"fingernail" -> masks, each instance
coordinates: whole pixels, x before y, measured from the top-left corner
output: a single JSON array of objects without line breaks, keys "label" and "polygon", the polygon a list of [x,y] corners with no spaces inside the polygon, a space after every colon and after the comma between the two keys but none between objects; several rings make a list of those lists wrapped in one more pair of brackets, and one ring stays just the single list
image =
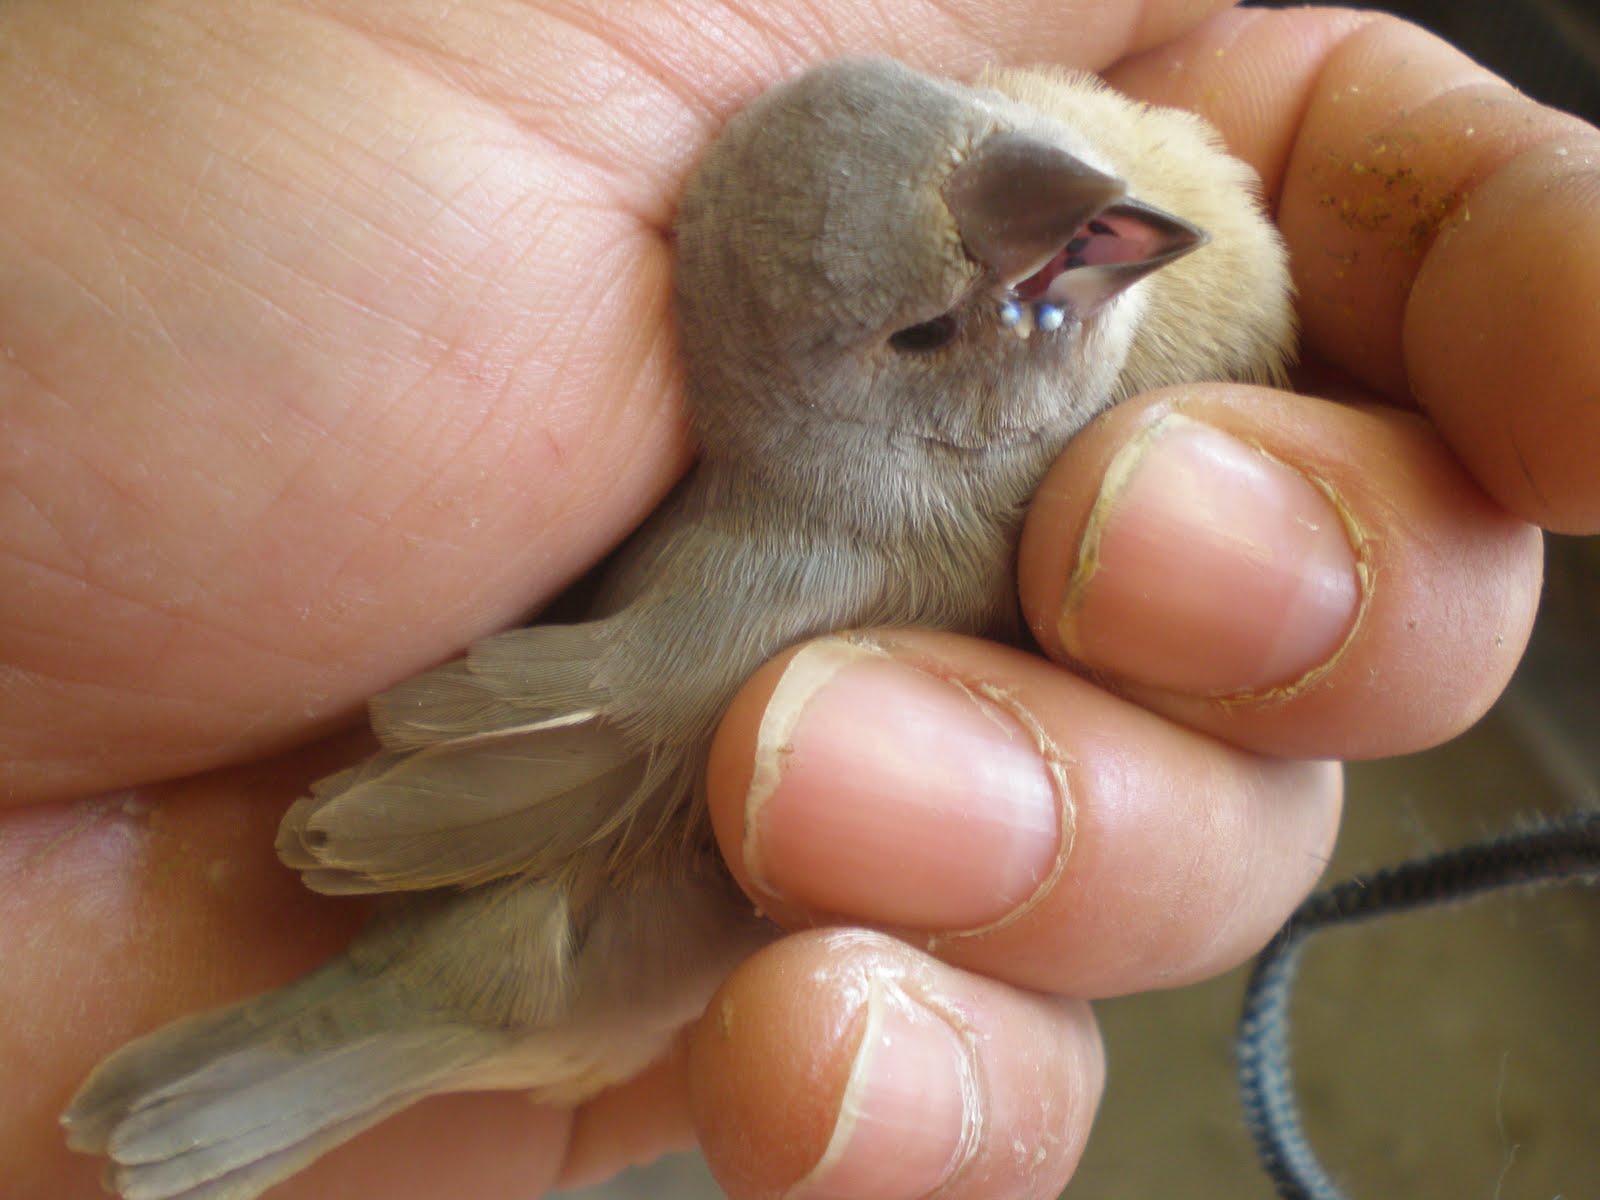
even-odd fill
[{"label": "fingernail", "polygon": [[1018,911],[1058,872],[1070,824],[1061,769],[1046,764],[1042,735],[1021,710],[997,692],[987,695],[906,664],[875,648],[833,637],[809,644],[790,661],[763,714],[746,814],[744,859],[751,881],[772,895],[815,911],[848,915],[860,921],[937,932],[972,930],[990,925]]},{"label": "fingernail", "polygon": [[943,1186],[970,1157],[977,1144],[979,1092],[971,1050],[948,1020],[915,1001],[896,981],[879,979],[871,983],[864,1008],[864,1028],[827,1149],[809,1175],[786,1194],[786,1200],[919,1200]]},{"label": "fingernail", "polygon": [[1127,445],[1113,460],[1092,511],[1058,627],[1063,644],[1083,664],[1125,680],[1181,693],[1216,696],[1295,686],[1331,661],[1349,637],[1364,598],[1364,574],[1351,529],[1327,486],[1240,440],[1181,415],[1167,414]]}]

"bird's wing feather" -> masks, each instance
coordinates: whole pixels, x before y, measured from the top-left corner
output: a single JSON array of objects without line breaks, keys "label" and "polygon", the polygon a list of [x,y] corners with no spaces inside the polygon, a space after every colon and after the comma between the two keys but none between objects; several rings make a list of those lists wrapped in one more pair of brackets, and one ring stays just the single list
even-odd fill
[{"label": "bird's wing feather", "polygon": [[361,1130],[444,1085],[452,1074],[494,1054],[504,1043],[503,1035],[459,1023],[425,1021],[390,1027],[411,998],[398,988],[368,978],[347,959],[339,959],[297,983],[231,1007],[167,1026],[129,1045],[97,1067],[63,1117],[72,1147],[109,1156],[108,1180],[127,1200],[241,1200],[255,1196]]},{"label": "bird's wing feather", "polygon": [[606,716],[610,695],[604,680],[605,621],[586,625],[535,627],[484,639],[463,659],[407,681],[373,701],[374,725],[386,750],[363,763],[322,780],[284,816],[278,839],[279,856],[315,890],[328,893],[361,893],[472,886],[512,874],[546,875],[559,869],[579,850],[606,840],[635,818],[644,804],[672,806],[687,787],[683,752],[642,743]]},{"label": "bird's wing feather", "polygon": [[572,855],[620,830],[657,786],[671,783],[665,760],[636,748],[614,727],[597,718],[399,755],[381,754],[360,767],[325,780],[285,814],[277,847],[284,863],[300,871],[312,890],[339,894],[478,885],[516,872],[544,876],[559,869]]},{"label": "bird's wing feather", "polygon": [[576,723],[601,713],[613,695],[603,678],[605,657],[614,644],[615,621],[597,621],[573,625],[546,625],[513,630],[477,641],[463,658],[407,680],[375,697],[370,705],[373,728],[386,750],[400,752],[497,735],[515,730],[528,731]]}]

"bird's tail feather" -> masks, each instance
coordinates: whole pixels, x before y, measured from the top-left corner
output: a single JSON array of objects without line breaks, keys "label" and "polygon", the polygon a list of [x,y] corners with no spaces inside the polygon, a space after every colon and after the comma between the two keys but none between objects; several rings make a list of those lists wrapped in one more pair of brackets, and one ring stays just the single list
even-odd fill
[{"label": "bird's tail feather", "polygon": [[99,1066],[62,1116],[72,1149],[108,1156],[107,1184],[128,1200],[248,1200],[385,1117],[445,1085],[453,1075],[496,1049],[500,1041],[490,1032],[444,1022],[395,1022],[393,1011],[379,1015],[386,1002],[404,1002],[380,984],[360,979],[346,960],[339,960],[297,983],[224,1010],[177,1022],[127,1046]]}]

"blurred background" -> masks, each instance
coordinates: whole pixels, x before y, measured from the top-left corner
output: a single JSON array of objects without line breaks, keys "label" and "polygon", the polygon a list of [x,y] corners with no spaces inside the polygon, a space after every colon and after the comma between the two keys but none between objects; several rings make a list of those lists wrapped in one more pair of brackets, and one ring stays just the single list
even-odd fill
[{"label": "blurred background", "polygon": [[[1600,1195],[1600,889],[1567,888],[1501,897],[1336,932],[1309,948],[1295,999],[1295,1065],[1308,1136],[1354,1200],[1398,1197],[1503,1200],[1593,1200]],[[1600,807],[1600,540],[1550,538],[1547,585],[1532,648],[1506,697],[1479,726],[1451,744],[1426,754],[1351,768],[1346,822],[1330,880],[1473,840],[1539,814]],[[1109,1087],[1090,1149],[1068,1193],[1072,1200],[1270,1199],[1242,1125],[1232,1076],[1232,1036],[1244,981],[1243,970],[1201,986],[1098,1004],[1109,1056]],[[1600,124],[1600,0],[1404,0],[1379,7],[1425,24],[1536,98]],[[573,1196],[582,1200],[697,1200],[721,1195],[697,1155],[682,1155]]]}]

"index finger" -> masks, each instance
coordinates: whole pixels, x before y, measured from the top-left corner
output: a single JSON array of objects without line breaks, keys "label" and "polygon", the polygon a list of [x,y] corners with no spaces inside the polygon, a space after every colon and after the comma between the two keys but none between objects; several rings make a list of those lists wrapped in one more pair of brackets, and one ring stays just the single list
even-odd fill
[{"label": "index finger", "polygon": [[1307,347],[1399,401],[1416,403],[1430,416],[1481,485],[1514,514],[1560,531],[1600,530],[1600,342],[1591,335],[1600,289],[1600,132],[1575,117],[1538,105],[1431,34],[1380,14],[1319,10],[1247,11],[1230,12],[1165,47],[1134,57],[1108,72],[1112,83],[1147,100],[1197,109],[1218,123],[1232,147],[1260,169],[1291,250]]}]

